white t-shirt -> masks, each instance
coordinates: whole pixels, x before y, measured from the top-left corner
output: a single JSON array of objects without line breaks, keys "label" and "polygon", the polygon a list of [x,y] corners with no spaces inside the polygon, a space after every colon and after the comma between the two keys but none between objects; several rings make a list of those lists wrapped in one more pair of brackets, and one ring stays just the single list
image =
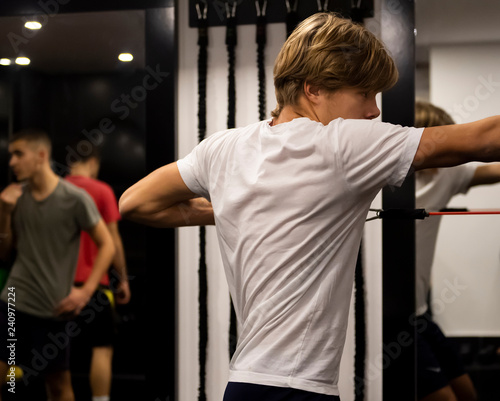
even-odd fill
[{"label": "white t-shirt", "polygon": [[[438,211],[446,206],[452,197],[458,194],[467,192],[477,166],[469,164],[448,168],[443,168],[425,171],[421,171],[416,174],[416,207],[426,209],[426,211]],[[431,216],[423,220],[416,220],[416,298],[417,314],[420,315],[426,312],[428,308],[427,301],[427,295],[430,288],[430,284],[431,270],[433,262],[438,232],[441,220],[441,216]]]},{"label": "white t-shirt", "polygon": [[339,365],[344,344],[355,264],[365,219],[371,202],[384,185],[401,185],[410,168],[423,130],[364,120],[334,120],[327,126],[304,117],[271,127],[266,120],[241,128],[216,133],[202,142],[186,157],[178,162],[179,171],[187,186],[194,192],[212,201],[222,258],[238,321],[238,344],[230,365],[229,381],[288,387],[337,396]]}]

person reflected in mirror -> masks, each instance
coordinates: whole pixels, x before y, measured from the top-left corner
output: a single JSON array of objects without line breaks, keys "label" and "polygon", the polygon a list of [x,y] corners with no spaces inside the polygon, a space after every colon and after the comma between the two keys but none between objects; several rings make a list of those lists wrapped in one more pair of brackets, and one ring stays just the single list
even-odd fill
[{"label": "person reflected in mirror", "polygon": [[[459,401],[477,400],[476,392],[470,376],[466,373],[458,352],[432,319],[427,300],[431,286],[431,273],[441,216],[435,216],[431,218],[416,221],[416,294],[418,327],[422,329],[417,331],[417,384],[419,401],[442,401],[455,399]],[[481,164],[465,164],[449,168],[435,168],[416,171],[416,207],[431,211],[438,211],[446,207],[452,197],[458,194],[465,194],[472,186],[500,183],[500,163]],[[442,109],[426,101],[417,101],[415,112],[415,127],[433,127],[446,126],[455,124],[451,116]]]},{"label": "person reflected in mirror", "polygon": [[[101,165],[100,154],[100,149],[86,141],[90,148],[82,155],[78,154],[78,158],[71,159],[70,168],[70,174],[65,177],[71,183],[83,189],[91,195],[113,239],[116,251],[112,264],[113,272],[104,275],[100,282],[99,287],[93,295],[92,299],[75,320],[83,331],[75,340],[75,344],[84,347],[91,346],[90,384],[93,401],[109,401],[111,393],[113,345],[116,335],[116,320],[114,307],[115,295],[117,304],[127,304],[130,299],[130,291],[128,279],[125,254],[118,224],[121,217],[119,213],[117,200],[111,187],[106,183],[97,179]],[[91,272],[97,252],[95,245],[91,239],[86,233],[82,233],[79,257],[74,284],[79,287],[84,283]],[[72,149],[79,149],[76,141]]]},{"label": "person reflected in mirror", "polygon": [[[14,135],[9,142],[10,166],[19,183],[12,183],[0,193],[0,256],[5,259],[15,246],[17,253],[10,275],[0,297],[0,331],[7,333],[9,317],[15,316],[15,329],[12,333],[16,341],[15,363],[23,369],[23,382],[28,385],[33,378],[41,374],[45,377],[48,398],[52,401],[74,401],[74,395],[69,368],[70,337],[77,331],[73,320],[87,304],[112,260],[115,251],[112,238],[91,197],[83,190],[60,178],[51,169],[51,144],[47,133],[37,130],[24,130]],[[88,232],[99,250],[90,276],[80,288],[74,287],[73,282],[78,256],[81,230]],[[9,370],[12,354],[6,351],[7,336],[2,335],[0,350],[0,387],[5,385],[4,378]]]},{"label": "person reflected in mirror", "polygon": [[331,13],[316,13],[302,22],[285,42],[275,62],[274,81],[278,105],[270,119],[210,135],[183,158],[157,169],[125,191],[119,202],[122,217],[158,228],[215,224],[226,275],[238,322],[238,342],[230,367],[224,401],[284,400],[339,401],[338,379],[347,326],[356,261],[366,218],[372,201],[385,185],[400,186],[411,170],[457,165],[473,160],[500,160],[500,116],[463,126],[420,128],[404,127],[374,120],[380,113],[375,95],[392,87],[398,79],[396,66],[381,41],[363,27]]}]

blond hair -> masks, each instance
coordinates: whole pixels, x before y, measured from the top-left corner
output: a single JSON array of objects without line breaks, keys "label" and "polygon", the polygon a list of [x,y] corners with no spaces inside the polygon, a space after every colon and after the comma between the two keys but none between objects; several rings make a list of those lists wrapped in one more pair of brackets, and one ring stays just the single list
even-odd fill
[{"label": "blond hair", "polygon": [[277,117],[285,105],[295,105],[306,81],[327,90],[332,91],[348,87],[365,89],[369,91],[379,92],[389,89],[397,82],[398,74],[395,64],[381,41],[365,28],[339,16],[333,13],[316,13],[302,22],[293,32],[283,46],[276,60],[274,68],[274,83],[278,106],[272,113],[272,117]]},{"label": "blond hair", "polygon": [[446,112],[442,109],[430,103],[423,101],[417,101],[415,105],[415,127],[430,127],[455,124],[455,123],[451,116]]}]

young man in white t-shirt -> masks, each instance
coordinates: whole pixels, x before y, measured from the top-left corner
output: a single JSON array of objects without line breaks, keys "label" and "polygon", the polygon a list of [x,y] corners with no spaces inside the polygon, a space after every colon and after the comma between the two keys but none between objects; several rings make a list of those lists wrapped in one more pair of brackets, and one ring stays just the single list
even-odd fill
[{"label": "young man in white t-shirt", "polygon": [[500,159],[500,119],[490,119],[466,127],[418,129],[370,121],[379,115],[374,95],[393,86],[398,79],[395,64],[380,41],[363,27],[329,13],[318,13],[303,21],[285,43],[276,61],[274,79],[278,106],[270,120],[214,134],[200,144],[185,158],[157,170],[127,190],[120,200],[120,211],[124,217],[146,224],[161,227],[215,224],[226,275],[238,320],[238,345],[231,362],[225,400],[338,400],[338,372],[345,336],[356,258],[367,213],[372,200],[384,185],[401,185],[410,170],[464,163],[474,158],[484,160]]}]

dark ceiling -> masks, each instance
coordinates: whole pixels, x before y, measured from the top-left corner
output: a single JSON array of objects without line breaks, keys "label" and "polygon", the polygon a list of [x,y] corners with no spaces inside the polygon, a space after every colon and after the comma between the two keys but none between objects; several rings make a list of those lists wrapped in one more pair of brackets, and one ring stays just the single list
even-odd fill
[{"label": "dark ceiling", "polygon": [[[14,59],[21,56],[30,58],[31,64],[27,67],[40,71],[52,73],[70,72],[75,73],[104,72],[127,68],[133,69],[144,68],[145,62],[145,12],[141,10],[93,12],[86,13],[49,15],[38,16],[39,21],[43,23],[43,28],[35,32],[23,27],[27,19],[32,20],[38,17],[0,17],[0,58],[7,58]],[[118,55],[124,52],[131,53],[135,56],[133,62],[123,63],[118,60]],[[12,68],[1,66],[0,68]]]}]

